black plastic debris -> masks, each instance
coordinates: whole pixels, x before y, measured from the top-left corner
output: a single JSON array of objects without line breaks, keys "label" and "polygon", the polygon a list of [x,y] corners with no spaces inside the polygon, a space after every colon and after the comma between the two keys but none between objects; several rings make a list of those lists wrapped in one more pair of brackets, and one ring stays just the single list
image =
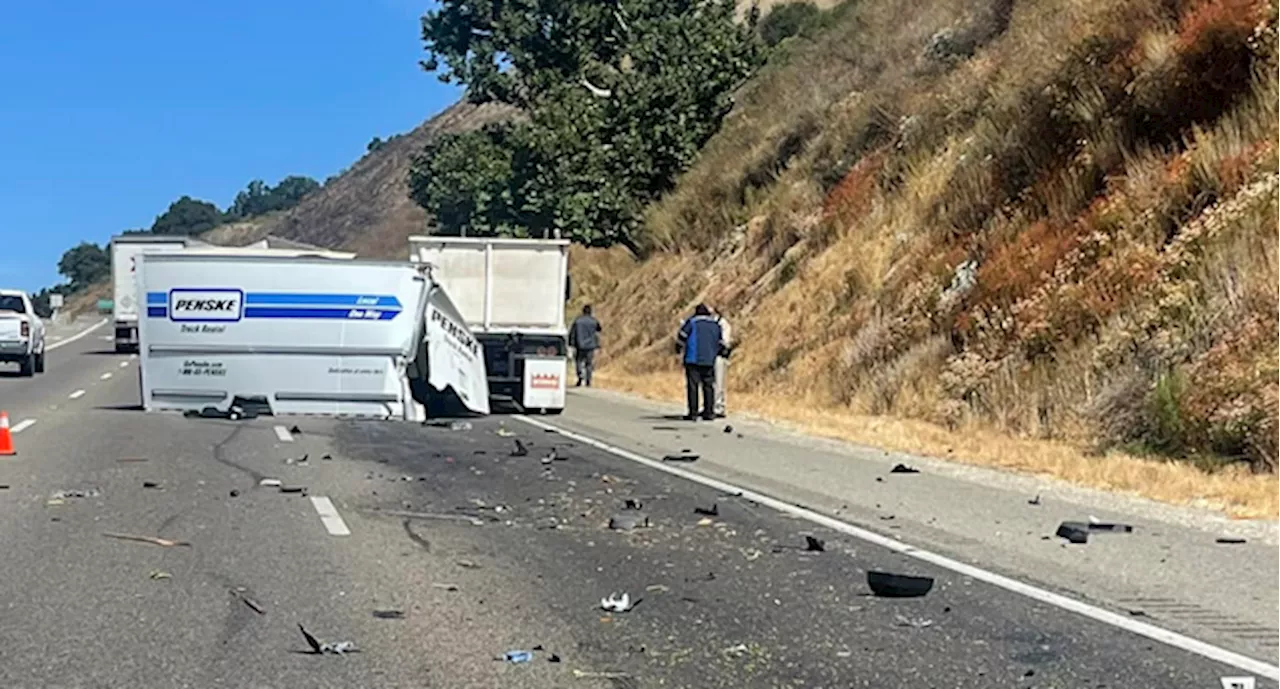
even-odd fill
[{"label": "black plastic debris", "polygon": [[825,542],[822,540],[810,535],[805,535],[806,545],[805,550],[808,552],[825,552]]},{"label": "black plastic debris", "polygon": [[1056,536],[1063,538],[1074,544],[1082,544],[1087,543],[1089,532],[1089,524],[1081,522],[1071,522],[1069,521],[1060,523],[1055,533]]},{"label": "black plastic debris", "polygon": [[561,663],[561,657],[557,654],[552,653],[548,658],[548,662],[553,663]]},{"label": "black plastic debris", "polygon": [[352,642],[348,641],[343,641],[332,643],[328,643],[322,642],[309,632],[300,623],[298,626],[313,654],[333,654],[342,655],[349,652],[356,652],[357,650]]},{"label": "black plastic debris", "polygon": [[296,494],[305,492],[307,488],[300,486],[283,486],[283,485],[278,488],[280,493]]},{"label": "black plastic debris", "polygon": [[332,455],[328,453],[325,453],[325,454],[321,456],[321,460],[323,460],[328,461],[333,459]]},{"label": "black plastic debris", "polygon": [[10,489],[10,485],[8,484],[0,484],[0,490],[6,490]]},{"label": "black plastic debris", "polygon": [[261,605],[251,598],[246,595],[241,589],[230,589],[229,593],[238,599],[257,614],[262,615],[266,614],[265,610]]},{"label": "black plastic debris", "polygon": [[695,514],[706,516],[719,516],[718,503],[713,503],[713,505],[709,508],[695,506],[694,510]]},{"label": "black plastic debris", "polygon": [[662,461],[671,462],[692,462],[697,461],[700,457],[700,455],[685,452],[677,454],[665,455]]},{"label": "black plastic debris", "polygon": [[875,596],[895,598],[920,597],[926,595],[932,588],[934,581],[933,577],[912,576],[872,570],[867,572],[867,583]]},{"label": "black plastic debris", "polygon": [[303,433],[299,426],[294,425],[289,428],[289,433],[293,435],[299,435]]},{"label": "black plastic debris", "polygon": [[511,451],[510,456],[517,457],[528,456],[528,450],[524,444],[520,439],[516,438],[514,441],[514,449]]},{"label": "black plastic debris", "polygon": [[726,425],[724,428],[723,432],[727,434],[731,434],[734,430],[732,425]]},{"label": "black plastic debris", "polygon": [[144,481],[142,485],[143,489],[157,489],[161,488],[161,483],[156,481]]},{"label": "black plastic debris", "polygon": [[374,610],[372,614],[374,618],[386,620],[401,620],[405,618],[405,614],[402,610],[390,609],[384,610]]},{"label": "black plastic debris", "polygon": [[916,474],[921,472],[918,469],[898,462],[890,471],[890,473],[897,474]]},{"label": "black plastic debris", "polygon": [[240,495],[240,491],[235,489],[233,489],[229,491],[229,496],[233,498],[237,497]]},{"label": "black plastic debris", "polygon": [[1088,526],[1089,531],[1100,532],[1130,533],[1135,529],[1131,525],[1119,523],[1091,522]]},{"label": "black plastic debris", "polygon": [[638,510],[642,509],[642,504],[639,500],[632,498],[627,498],[624,502],[624,508],[630,510]]},{"label": "black plastic debris", "polygon": [[1220,544],[1244,544],[1248,541],[1244,538],[1232,537],[1220,537],[1215,539],[1215,543]]},{"label": "black plastic debris", "polygon": [[1027,501],[1028,505],[1039,506],[1041,503],[1040,494],[1038,494],[1032,499]]}]

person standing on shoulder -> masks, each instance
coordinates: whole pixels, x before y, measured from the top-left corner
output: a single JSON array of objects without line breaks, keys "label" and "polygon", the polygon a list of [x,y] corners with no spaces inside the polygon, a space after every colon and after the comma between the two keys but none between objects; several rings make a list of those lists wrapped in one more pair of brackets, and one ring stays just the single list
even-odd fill
[{"label": "person standing on shoulder", "polygon": [[594,353],[599,347],[599,334],[602,330],[602,326],[592,314],[592,305],[584,305],[581,314],[574,321],[570,327],[568,341],[569,346],[574,349],[575,368],[577,377],[575,387],[581,387],[584,383],[590,388],[594,366]]},{"label": "person standing on shoulder", "polygon": [[721,347],[714,365],[714,383],[715,387],[714,410],[716,418],[725,418],[727,414],[726,403],[727,367],[732,348],[731,335],[731,327],[724,315],[718,308],[715,314],[715,318],[721,329]]},{"label": "person standing on shoulder", "polygon": [[715,391],[714,365],[722,345],[721,327],[705,304],[699,304],[695,310],[695,314],[683,323],[676,337],[676,352],[683,352],[682,360],[685,368],[688,412],[685,418],[691,422],[699,416],[699,392],[702,399],[702,419],[712,421],[715,417],[713,406]]}]

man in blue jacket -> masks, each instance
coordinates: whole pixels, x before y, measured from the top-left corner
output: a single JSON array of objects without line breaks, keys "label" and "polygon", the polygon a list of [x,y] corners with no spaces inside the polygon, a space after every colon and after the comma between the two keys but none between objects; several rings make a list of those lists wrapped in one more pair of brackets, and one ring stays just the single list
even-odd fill
[{"label": "man in blue jacket", "polygon": [[702,396],[702,419],[715,420],[713,405],[715,393],[714,365],[723,348],[721,327],[705,304],[698,304],[694,315],[683,323],[676,337],[676,350],[683,353],[683,360],[686,376],[686,388],[688,408],[686,419],[691,421],[697,419],[699,404],[699,391]]}]

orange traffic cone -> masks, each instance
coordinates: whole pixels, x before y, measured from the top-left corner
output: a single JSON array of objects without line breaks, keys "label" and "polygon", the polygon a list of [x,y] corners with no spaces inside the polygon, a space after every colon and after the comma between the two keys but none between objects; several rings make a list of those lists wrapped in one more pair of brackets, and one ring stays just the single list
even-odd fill
[{"label": "orange traffic cone", "polygon": [[0,411],[0,456],[17,455],[16,450],[14,446],[10,429],[10,424],[8,414],[4,411]]}]

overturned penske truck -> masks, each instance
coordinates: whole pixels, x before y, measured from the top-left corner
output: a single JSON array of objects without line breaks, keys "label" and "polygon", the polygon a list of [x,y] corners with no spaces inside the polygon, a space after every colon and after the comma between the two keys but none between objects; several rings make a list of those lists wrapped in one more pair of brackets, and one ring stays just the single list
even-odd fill
[{"label": "overturned penske truck", "polygon": [[173,410],[217,414],[320,414],[425,421],[427,389],[451,393],[471,412],[490,413],[483,351],[441,285],[432,279],[430,265],[352,260],[336,257],[172,252],[140,255],[139,293],[145,296],[145,309],[140,320],[140,381],[143,407],[148,411]]}]

